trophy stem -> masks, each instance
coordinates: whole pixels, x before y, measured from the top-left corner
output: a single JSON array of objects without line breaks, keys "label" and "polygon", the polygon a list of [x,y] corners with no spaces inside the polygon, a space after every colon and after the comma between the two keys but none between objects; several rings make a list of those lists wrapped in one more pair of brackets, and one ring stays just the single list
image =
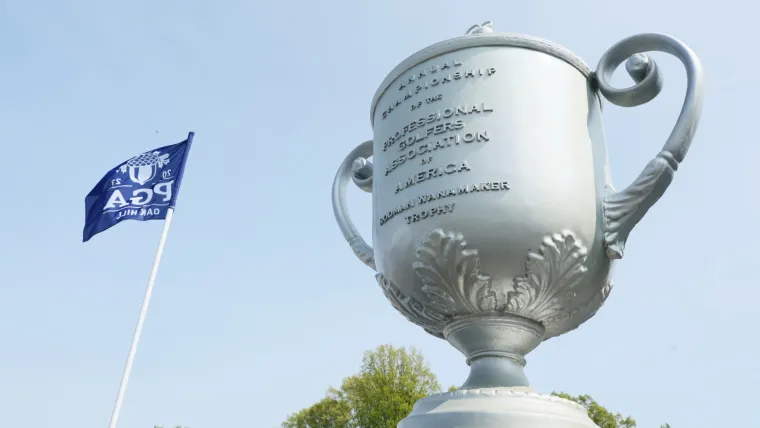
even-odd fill
[{"label": "trophy stem", "polygon": [[467,379],[460,389],[475,389],[499,387],[529,387],[529,382],[524,372],[522,365],[509,358],[488,356],[475,359],[470,363],[470,373]]},{"label": "trophy stem", "polygon": [[531,319],[510,313],[499,313],[497,314],[481,314],[457,318],[444,327],[443,333],[446,340],[466,356],[470,369],[469,377],[460,389],[527,387],[529,383],[523,369],[526,363],[525,356],[539,345],[543,339],[545,330],[542,324]]}]

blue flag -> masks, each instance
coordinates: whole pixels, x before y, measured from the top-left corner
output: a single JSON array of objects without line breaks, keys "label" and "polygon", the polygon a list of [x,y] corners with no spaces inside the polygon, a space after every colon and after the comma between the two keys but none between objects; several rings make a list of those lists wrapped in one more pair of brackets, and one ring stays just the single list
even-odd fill
[{"label": "blue flag", "polygon": [[85,199],[86,216],[83,234],[83,242],[119,223],[128,219],[142,221],[165,219],[169,209],[175,206],[187,158],[194,134],[190,132],[186,140],[176,144],[159,148],[133,157],[107,173],[89,193]]}]

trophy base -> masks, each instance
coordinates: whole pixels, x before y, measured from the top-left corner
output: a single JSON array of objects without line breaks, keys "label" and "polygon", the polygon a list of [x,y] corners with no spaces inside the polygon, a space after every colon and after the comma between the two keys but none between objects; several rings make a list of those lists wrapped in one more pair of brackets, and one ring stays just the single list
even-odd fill
[{"label": "trophy base", "polygon": [[539,394],[526,387],[515,388],[495,388],[460,390],[434,395],[421,399],[415,403],[412,413],[398,424],[398,428],[598,428],[587,415],[587,411],[581,406],[568,400],[548,395]]}]

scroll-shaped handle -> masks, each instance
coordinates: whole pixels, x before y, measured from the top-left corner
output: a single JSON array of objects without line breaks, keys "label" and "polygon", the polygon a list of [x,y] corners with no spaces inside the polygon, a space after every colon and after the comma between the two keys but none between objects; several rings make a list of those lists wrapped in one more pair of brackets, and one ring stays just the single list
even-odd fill
[{"label": "scroll-shaped handle", "polygon": [[368,159],[373,153],[373,140],[364,142],[351,151],[340,166],[334,180],[332,190],[332,199],[334,215],[344,237],[357,257],[370,268],[376,270],[373,248],[363,239],[351,220],[348,212],[346,198],[347,187],[350,177],[358,187],[366,192],[372,192],[373,166]]},{"label": "scroll-shaped handle", "polygon": [[[687,153],[695,133],[701,115],[703,96],[703,72],[701,62],[693,51],[681,41],[664,34],[639,34],[620,41],[603,55],[593,76],[600,92],[607,100],[619,106],[632,107],[647,103],[656,97],[662,89],[662,78],[656,63],[642,52],[658,51],[670,54],[678,58],[685,67],[688,81],[684,103],[676,123],[662,150],[644,169],[632,184],[620,192],[607,195],[603,204],[605,223],[604,241],[608,259],[622,259],[626,241],[631,231],[653,205],[658,201],[672,181],[675,172]],[[627,59],[626,68],[636,84],[627,88],[619,89],[610,86],[610,79],[618,66]]]}]

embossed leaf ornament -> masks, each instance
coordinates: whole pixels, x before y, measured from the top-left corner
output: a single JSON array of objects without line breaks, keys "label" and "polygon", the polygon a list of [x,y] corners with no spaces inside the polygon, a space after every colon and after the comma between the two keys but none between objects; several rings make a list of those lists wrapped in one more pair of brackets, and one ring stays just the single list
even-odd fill
[{"label": "embossed leaf ornament", "polygon": [[578,242],[573,234],[569,232],[564,232],[560,234],[553,234],[545,238],[538,252],[529,252],[526,264],[526,276],[514,278],[514,290],[509,292],[507,298],[507,311],[514,312],[538,321],[545,321],[564,309],[565,305],[575,297],[574,289],[583,277],[587,270],[584,264],[587,256],[587,250]]},{"label": "embossed leaf ornament", "polygon": [[405,296],[397,286],[392,281],[381,274],[377,274],[376,278],[383,292],[394,308],[404,316],[409,321],[421,327],[430,334],[443,339],[442,328],[446,321],[446,317],[428,308],[419,302],[409,297]]},{"label": "embossed leaf ornament", "polygon": [[506,302],[506,293],[494,288],[489,276],[480,273],[478,250],[468,248],[463,236],[455,232],[446,232],[440,229],[432,229],[417,247],[417,260],[413,264],[413,268],[423,284],[422,290],[430,299],[430,305],[446,315],[454,315],[458,313],[468,313],[494,311],[502,309]]}]

